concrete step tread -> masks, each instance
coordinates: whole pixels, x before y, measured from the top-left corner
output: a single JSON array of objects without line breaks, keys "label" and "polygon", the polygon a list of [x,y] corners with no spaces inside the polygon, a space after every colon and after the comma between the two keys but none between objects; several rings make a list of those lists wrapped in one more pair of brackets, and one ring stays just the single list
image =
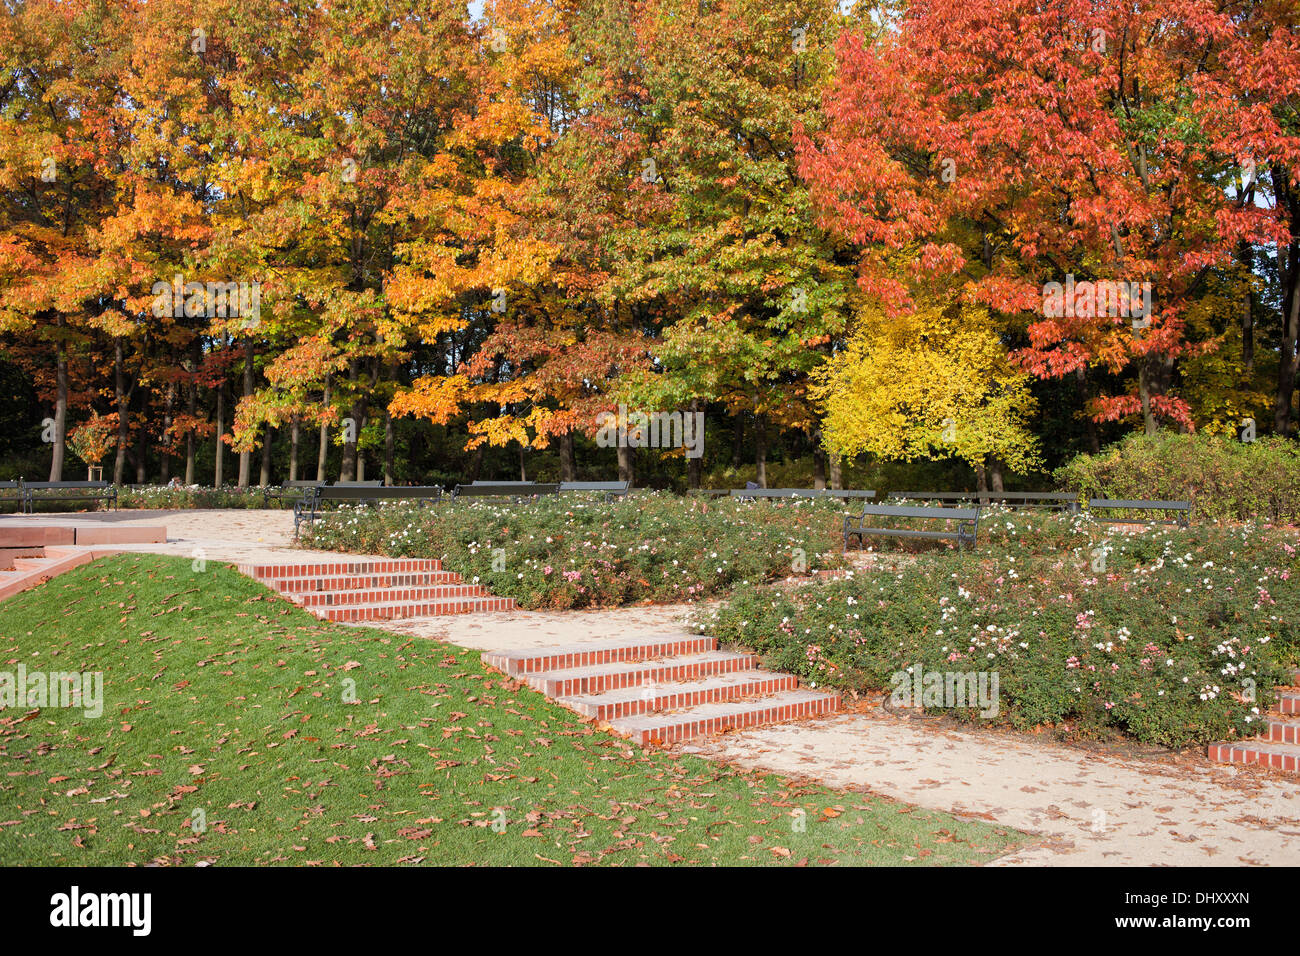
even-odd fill
[{"label": "concrete step tread", "polygon": [[270,564],[241,564],[236,567],[243,574],[264,581],[269,578],[281,579],[341,575],[399,573],[443,570],[441,559],[422,559],[340,556],[337,560],[327,559],[308,559]]},{"label": "concrete step tread", "polygon": [[585,694],[558,698],[559,702],[569,705],[580,704],[595,705],[619,703],[641,699],[648,687],[658,697],[670,697],[708,688],[741,687],[756,683],[769,683],[790,680],[789,675],[758,669],[749,669],[699,677],[695,680],[679,681],[670,681],[627,687],[596,694]]},{"label": "concrete step tread", "polygon": [[674,655],[656,659],[625,661],[615,661],[578,667],[533,672],[523,676],[530,680],[543,680],[550,681],[657,670],[666,667],[687,667],[700,664],[747,659],[757,661],[756,655],[727,651],[712,650],[691,654]]},{"label": "concrete step tread", "polygon": [[[311,606],[334,604],[381,603],[386,599],[396,603],[414,601],[490,596],[486,589],[478,585],[448,583],[439,585],[354,589],[332,591],[280,592],[285,598]],[[370,599],[365,601],[362,596],[369,595]]]},{"label": "concrete step tread", "polygon": [[471,603],[475,604],[494,601],[511,600],[491,595],[473,595],[475,596],[439,598],[420,600],[406,600],[390,602],[377,602],[340,605],[336,607],[324,606],[317,606],[315,610],[346,610],[380,608],[402,608],[414,606],[439,605],[445,604],[449,605]]},{"label": "concrete step tread", "polygon": [[643,713],[609,721],[611,729],[645,744],[670,743],[731,730],[830,715],[839,709],[841,701],[840,694],[813,690],[792,690],[756,698],[737,701],[713,702],[675,711]]},{"label": "concrete step tread", "polygon": [[574,654],[583,654],[615,649],[664,646],[695,640],[714,640],[700,635],[687,632],[666,632],[661,635],[650,635],[594,641],[564,645],[557,645],[528,648],[520,648],[489,652],[493,658],[504,660],[522,660]]},{"label": "concrete step tread", "polygon": [[[294,589],[299,593],[310,593],[314,591],[330,591],[342,589],[373,589],[379,587],[416,587],[463,583],[460,574],[443,570],[427,571],[365,573],[345,575],[325,575],[313,578],[309,576],[259,579],[264,583],[277,590]],[[313,588],[295,588],[305,583],[318,585]]]}]

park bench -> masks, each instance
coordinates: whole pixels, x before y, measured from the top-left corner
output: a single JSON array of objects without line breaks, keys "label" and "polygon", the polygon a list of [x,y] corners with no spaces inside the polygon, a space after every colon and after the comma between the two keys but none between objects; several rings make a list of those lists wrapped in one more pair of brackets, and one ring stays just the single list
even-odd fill
[{"label": "park bench", "polygon": [[887,497],[887,501],[913,500],[951,502],[978,502],[982,504],[999,504],[1016,508],[1036,508],[1068,511],[1072,513],[1078,512],[1080,508],[1079,495],[1074,492],[990,492],[982,494],[975,492],[891,492]]},{"label": "park bench", "polygon": [[860,499],[865,500],[875,499],[875,490],[821,489],[793,488],[747,488],[745,489],[734,489],[729,492],[731,497],[746,500],[786,498],[828,498],[846,500]]},{"label": "park bench", "polygon": [[1121,524],[1170,525],[1189,527],[1192,503],[1188,501],[1150,500],[1128,500],[1095,498],[1088,501],[1089,512],[1122,511],[1159,512],[1175,512],[1174,520],[1140,517],[1115,517],[1098,514],[1093,515],[1098,521]]},{"label": "park bench", "polygon": [[269,507],[269,502],[273,500],[280,504],[285,498],[293,496],[294,500],[298,500],[308,494],[307,489],[313,488],[324,483],[318,481],[300,480],[289,480],[278,486],[263,488],[263,508]]},{"label": "park bench", "polygon": [[464,498],[513,498],[517,500],[545,495],[557,494],[561,486],[557,483],[513,482],[477,482],[470,484],[456,484],[452,494],[454,500]]},{"label": "park bench", "polygon": [[[955,540],[959,547],[963,544],[975,545],[980,508],[942,507],[926,507],[865,504],[855,526],[850,515],[844,516],[844,550],[848,550],[849,542],[852,537],[858,537],[861,548],[867,536],[896,536]],[[867,518],[912,519],[954,521],[958,524],[955,530],[931,530],[901,527],[881,527],[879,521],[873,521],[869,527]]]},{"label": "park bench", "polygon": [[24,497],[22,480],[11,480],[9,481],[0,481],[0,502],[9,501],[13,501],[18,510],[23,510],[24,506]]},{"label": "park bench", "polygon": [[609,502],[615,497],[624,496],[629,492],[629,481],[570,481],[559,483],[559,493],[574,492],[604,492],[604,501]]},{"label": "park bench", "polygon": [[[117,508],[117,488],[106,481],[47,481],[45,482],[23,482],[22,486],[24,502],[24,510],[28,513],[32,513],[36,502],[67,501],[83,502],[102,500]],[[43,492],[39,497],[33,493],[38,491]]]},{"label": "park bench", "polygon": [[419,502],[421,507],[441,501],[445,490],[440,486],[382,486],[377,482],[350,482],[331,485],[315,485],[306,491],[303,497],[294,503],[294,532],[297,537],[302,522],[313,523],[319,517],[326,503],[333,502],[342,502],[371,505],[386,501],[414,500]]}]

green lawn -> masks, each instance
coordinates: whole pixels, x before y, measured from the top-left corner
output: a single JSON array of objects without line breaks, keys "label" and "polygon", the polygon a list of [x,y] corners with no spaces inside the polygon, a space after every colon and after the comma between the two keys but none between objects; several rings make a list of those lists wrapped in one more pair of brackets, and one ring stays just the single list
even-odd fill
[{"label": "green lawn", "polygon": [[[7,864],[515,864],[966,864],[983,862],[1023,844],[1017,832],[860,794],[792,783],[775,775],[740,771],[692,757],[644,750],[594,728],[527,688],[484,669],[473,651],[421,639],[323,623],[225,566],[194,572],[188,559],[145,555],[114,557],[83,567],[0,605],[0,671],[103,671],[103,716],[89,719],[80,709],[0,710],[0,863]],[[196,809],[206,814],[206,826],[195,827]]]}]

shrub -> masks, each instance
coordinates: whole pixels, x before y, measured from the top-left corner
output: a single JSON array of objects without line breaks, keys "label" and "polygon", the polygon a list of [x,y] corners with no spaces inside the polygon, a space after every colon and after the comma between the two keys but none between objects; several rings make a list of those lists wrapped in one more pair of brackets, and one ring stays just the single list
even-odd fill
[{"label": "shrub", "polygon": [[1300,523],[1300,445],[1293,441],[1271,436],[1249,443],[1219,436],[1162,432],[1152,437],[1136,434],[1111,445],[1096,455],[1081,454],[1053,474],[1058,486],[1092,497],[1192,500],[1194,519]]},{"label": "shrub", "polygon": [[518,505],[485,501],[447,502],[428,509],[398,504],[340,509],[324,515],[303,538],[311,547],[391,556],[441,558],[448,568],[490,588],[495,595],[514,597],[525,608],[571,608],[695,600],[792,572],[802,551],[808,570],[838,565],[839,509],[827,501],[738,502],[729,499],[709,502],[657,492],[641,493],[607,503],[599,498],[564,495]]},{"label": "shrub", "polygon": [[[739,592],[715,612],[700,615],[700,629],[762,653],[768,666],[793,672],[810,681],[859,692],[887,691],[895,674],[920,666],[926,672],[998,672],[1000,723],[1023,729],[1052,724],[1073,735],[1120,729],[1143,741],[1176,747],[1253,732],[1286,665],[1300,661],[1300,634],[1293,609],[1300,607],[1300,563],[1294,532],[1276,529],[1205,527],[1120,533],[1105,530],[1085,516],[1022,516],[996,511],[981,527],[981,546],[973,552],[944,551],[917,557],[895,557],[889,567],[825,585]],[[959,719],[979,720],[976,708],[952,710]]]},{"label": "shrub", "polygon": [[[180,509],[185,508],[208,509],[258,509],[266,507],[263,490],[255,487],[241,488],[226,486],[216,488],[194,485],[175,487],[160,485],[141,485],[118,488],[118,508],[143,509]],[[279,507],[292,508],[292,501],[281,502]],[[277,507],[273,501],[269,507]]]}]

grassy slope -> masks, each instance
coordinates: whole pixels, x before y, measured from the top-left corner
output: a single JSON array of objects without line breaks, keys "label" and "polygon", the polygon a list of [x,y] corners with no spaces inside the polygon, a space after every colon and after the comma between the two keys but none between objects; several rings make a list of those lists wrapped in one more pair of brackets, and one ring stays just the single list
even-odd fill
[{"label": "grassy slope", "polygon": [[[795,784],[773,775],[743,772],[694,758],[649,752],[594,728],[539,695],[481,667],[476,652],[375,630],[324,624],[233,570],[212,564],[195,574],[188,560],[149,555],[115,557],[78,569],[0,605],[0,669],[104,671],[104,715],[90,720],[79,710],[17,708],[0,712],[0,864],[356,864],[522,864],[592,862],[612,864],[974,863],[1006,852],[1025,839],[1018,833],[860,794]],[[196,834],[190,824],[194,809],[206,811],[206,831]],[[792,832],[796,809],[805,810],[806,833]],[[355,681],[356,703],[343,703],[345,680]],[[491,828],[496,807],[508,821],[502,834]]]}]

